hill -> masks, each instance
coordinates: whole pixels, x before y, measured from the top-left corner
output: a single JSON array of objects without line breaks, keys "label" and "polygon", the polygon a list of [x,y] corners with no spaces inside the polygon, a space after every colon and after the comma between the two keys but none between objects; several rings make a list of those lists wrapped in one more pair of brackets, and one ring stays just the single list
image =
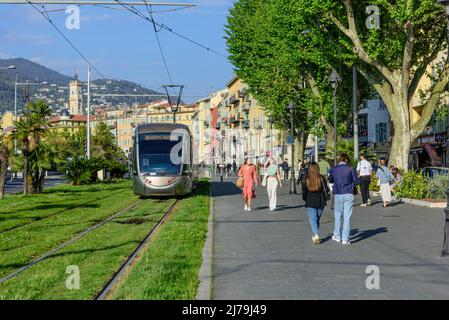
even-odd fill
[{"label": "hill", "polygon": [[[14,59],[0,59],[0,67],[5,67],[10,65],[14,65],[18,68],[15,70],[0,70],[0,114],[6,111],[14,111],[14,105],[15,79],[16,73],[19,84],[27,81],[34,82],[46,82],[48,85],[34,86],[30,86],[31,99],[44,99],[48,101],[55,113],[67,107],[69,94],[68,87],[71,77],[60,73],[34,62],[21,58]],[[92,81],[92,93],[115,94],[162,94],[133,82],[122,80],[112,79],[98,80]],[[92,105],[105,106],[129,105],[135,102],[135,99],[130,97],[96,97],[92,99]],[[18,107],[19,111],[23,107],[24,97],[24,86],[18,86]],[[157,97],[150,97],[146,98],[139,98],[138,103],[145,103],[161,99]]]}]

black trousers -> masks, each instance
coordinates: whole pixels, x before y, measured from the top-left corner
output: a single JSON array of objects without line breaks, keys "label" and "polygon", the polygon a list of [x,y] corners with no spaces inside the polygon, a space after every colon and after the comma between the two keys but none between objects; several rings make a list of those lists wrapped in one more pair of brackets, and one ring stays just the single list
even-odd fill
[{"label": "black trousers", "polygon": [[360,182],[362,198],[363,204],[367,204],[369,199],[370,199],[369,188],[371,181],[371,177],[369,176],[361,176],[360,178]]}]

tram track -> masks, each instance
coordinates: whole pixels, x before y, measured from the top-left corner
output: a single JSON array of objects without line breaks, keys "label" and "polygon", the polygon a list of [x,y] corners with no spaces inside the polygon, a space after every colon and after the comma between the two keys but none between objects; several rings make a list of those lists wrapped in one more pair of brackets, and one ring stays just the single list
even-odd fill
[{"label": "tram track", "polygon": [[27,264],[17,269],[11,273],[4,277],[0,279],[0,284],[1,284],[13,278],[22,272],[45,260],[63,249],[79,240],[85,236],[89,234],[120,216],[130,211],[136,207],[145,200],[139,199],[129,206],[111,215],[105,219],[94,225],[87,228],[70,239],[64,242],[55,248],[45,253],[38,258]]},{"label": "tram track", "polygon": [[[0,231],[0,235],[10,232],[35,223],[40,222],[58,215],[61,214],[65,214],[71,211],[79,209],[79,207],[75,207],[71,209],[58,211],[54,213],[38,219],[34,219],[33,221],[15,226],[10,228],[6,229]],[[123,190],[119,191],[111,194],[104,197],[100,197],[87,202],[82,205],[84,206],[88,206],[95,203],[106,199],[115,197],[123,192]]]},{"label": "tram track", "polygon": [[128,257],[121,265],[118,269],[101,290],[95,295],[94,300],[105,300],[105,299],[121,280],[124,274],[129,270],[133,263],[139,255],[147,246],[147,245],[154,235],[170,216],[173,212],[177,205],[178,205],[180,201],[178,198],[171,206],[167,208],[161,219],[159,221],[150,231],[146,236]]}]

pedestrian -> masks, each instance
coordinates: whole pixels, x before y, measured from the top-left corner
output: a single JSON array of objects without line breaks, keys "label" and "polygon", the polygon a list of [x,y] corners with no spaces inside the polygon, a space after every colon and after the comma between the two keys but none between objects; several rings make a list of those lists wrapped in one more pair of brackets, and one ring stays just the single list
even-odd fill
[{"label": "pedestrian", "polygon": [[[353,212],[354,192],[356,186],[359,182],[355,170],[351,167],[349,158],[347,154],[341,154],[338,165],[331,169],[329,180],[333,185],[334,204],[335,226],[334,233],[331,239],[337,242],[341,242],[345,245],[349,245],[350,227],[351,227],[350,220]],[[342,226],[342,217],[343,219],[343,229]]]},{"label": "pedestrian", "polygon": [[279,168],[276,163],[274,159],[270,159],[270,164],[266,171],[266,175],[265,179],[267,179],[266,184],[269,201],[269,208],[271,212],[275,211],[277,206],[277,191],[278,187],[282,187],[282,182]]},{"label": "pedestrian", "polygon": [[320,167],[316,162],[312,162],[308,169],[307,175],[303,182],[302,190],[303,190],[302,194],[309,220],[312,232],[312,242],[315,244],[320,244],[321,242],[319,234],[320,222],[323,212],[328,200],[330,199],[330,192],[325,177],[320,174]]},{"label": "pedestrian", "polygon": [[238,177],[243,177],[243,198],[245,202],[244,209],[246,211],[251,211],[252,199],[256,198],[255,189],[258,184],[258,180],[255,167],[251,162],[250,158],[246,158],[244,166],[243,164],[238,173]]},{"label": "pedestrian", "polygon": [[306,178],[308,171],[309,166],[309,162],[308,158],[304,158],[303,162],[301,166],[300,172],[299,172],[297,184],[302,186]]},{"label": "pedestrian", "polygon": [[236,174],[238,169],[237,164],[235,159],[234,158],[232,165],[232,169],[234,174]]},{"label": "pedestrian", "polygon": [[391,186],[394,182],[394,178],[390,170],[386,165],[386,160],[385,158],[381,158],[379,162],[379,167],[376,174],[378,180],[378,184],[380,187],[381,196],[383,201],[383,208],[387,208],[392,200],[391,190]]},{"label": "pedestrian", "polygon": [[289,166],[288,161],[289,160],[285,159],[281,166],[284,173],[284,180],[287,181],[289,180]]},{"label": "pedestrian", "polygon": [[361,153],[360,157],[360,161],[358,162],[357,169],[357,173],[360,180],[360,184],[362,196],[362,207],[370,206],[371,204],[370,196],[369,191],[369,187],[371,183],[372,171],[372,167],[370,162],[366,160],[366,155]]}]

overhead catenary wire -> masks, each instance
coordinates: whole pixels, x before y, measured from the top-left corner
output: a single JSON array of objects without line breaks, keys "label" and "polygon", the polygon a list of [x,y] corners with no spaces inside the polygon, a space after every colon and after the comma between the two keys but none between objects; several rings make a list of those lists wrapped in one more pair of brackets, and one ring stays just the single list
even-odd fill
[{"label": "overhead catenary wire", "polygon": [[44,11],[39,10],[31,1],[27,1],[39,14],[47,20],[60,35],[76,52],[96,73],[104,79],[108,79],[89,61],[89,60],[75,45],[53,22],[49,16],[46,12],[45,7],[43,7]]},{"label": "overhead catenary wire", "polygon": [[156,25],[165,30],[189,42],[210,52],[225,58],[229,58],[224,54],[212,49],[211,48],[181,34],[175,31],[171,28],[167,26],[164,24],[160,24],[145,15],[140,11],[133,6],[126,4],[119,0],[113,0],[120,4],[124,7],[130,12],[151,23]]}]

